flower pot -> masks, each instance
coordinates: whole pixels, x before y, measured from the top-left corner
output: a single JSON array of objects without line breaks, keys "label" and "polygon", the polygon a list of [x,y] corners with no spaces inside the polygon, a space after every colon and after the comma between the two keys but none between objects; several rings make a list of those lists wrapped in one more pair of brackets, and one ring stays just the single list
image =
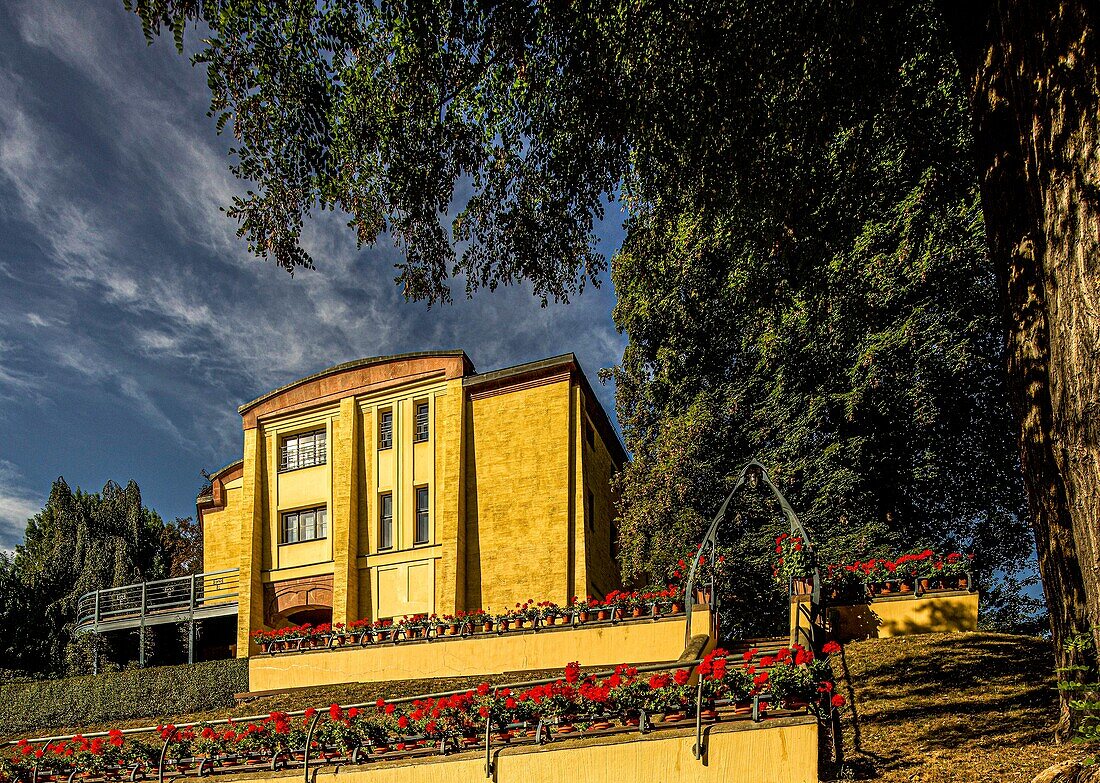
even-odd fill
[{"label": "flower pot", "polygon": [[752,702],[738,702],[733,705],[734,714],[738,716],[750,715],[752,711]]},{"label": "flower pot", "polygon": [[577,617],[578,623],[584,623],[588,622],[589,618],[589,613],[587,610],[583,610],[577,613]]},{"label": "flower pot", "polygon": [[969,580],[967,576],[963,576],[958,578],[957,582],[958,584],[958,589],[968,589],[969,584]]},{"label": "flower pot", "polygon": [[791,697],[781,699],[781,707],[786,710],[790,710],[794,711],[806,709],[809,703],[807,700],[801,698]]},{"label": "flower pot", "polygon": [[622,718],[622,725],[626,727],[638,727],[640,724],[640,719],[638,715],[633,715]]},{"label": "flower pot", "polygon": [[632,607],[631,612],[631,618],[639,618],[643,616],[644,612],[644,607],[639,605]]},{"label": "flower pot", "polygon": [[564,734],[576,732],[575,726],[571,723],[560,723],[555,728],[555,732]]},{"label": "flower pot", "polygon": [[912,584],[908,581],[901,581],[899,587],[900,593],[904,594],[913,593],[913,588]]},{"label": "flower pot", "polygon": [[485,621],[482,626],[482,633],[491,633],[493,630],[493,623],[490,621]]},{"label": "flower pot", "polygon": [[918,580],[919,589],[922,593],[930,590],[932,580],[928,578],[922,578]]},{"label": "flower pot", "polygon": [[391,636],[391,631],[387,630],[380,630],[376,632],[375,637],[378,642],[385,642],[390,640]]},{"label": "flower pot", "polygon": [[604,720],[602,720],[591,723],[588,728],[589,731],[602,731],[607,730],[612,728],[612,724],[608,721]]},{"label": "flower pot", "polygon": [[670,612],[674,614],[683,612],[684,608],[683,601],[675,600],[671,603]]},{"label": "flower pot", "polygon": [[613,619],[618,620],[622,619],[625,611],[623,607],[615,607],[612,611],[612,615]]},{"label": "flower pot", "polygon": [[597,615],[597,620],[602,621],[608,620],[610,616],[609,610],[605,609],[599,609]]},{"label": "flower pot", "polygon": [[700,716],[702,720],[707,721],[715,721],[718,717],[718,713],[716,709],[712,707],[704,709],[700,712]]},{"label": "flower pot", "polygon": [[456,624],[450,624],[452,625],[446,626],[445,635],[450,636],[456,636],[459,632],[459,626]]},{"label": "flower pot", "polygon": [[569,614],[564,614],[556,617],[556,624],[560,626],[568,626],[572,624],[572,618]]},{"label": "flower pot", "polygon": [[510,742],[512,738],[512,733],[509,731],[502,731],[494,734],[493,739],[498,742],[506,744]]},{"label": "flower pot", "polygon": [[675,723],[680,722],[686,719],[685,713],[681,711],[666,712],[662,717],[662,723]]},{"label": "flower pot", "polygon": [[464,736],[460,739],[460,745],[467,747],[475,746],[479,744],[481,740],[480,736],[474,735],[470,735]]},{"label": "flower pot", "polygon": [[510,628],[511,621],[507,620],[501,620],[498,625],[498,630],[505,632],[509,630]]}]

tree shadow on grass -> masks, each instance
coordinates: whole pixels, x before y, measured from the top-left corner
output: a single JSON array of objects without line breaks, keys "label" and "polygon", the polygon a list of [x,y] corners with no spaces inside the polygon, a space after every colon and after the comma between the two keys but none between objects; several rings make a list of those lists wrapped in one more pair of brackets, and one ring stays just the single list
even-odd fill
[{"label": "tree shadow on grass", "polygon": [[[927,752],[963,756],[970,751],[1005,751],[1044,744],[1052,737],[1057,697],[1053,684],[1050,646],[1041,640],[983,634],[963,634],[950,636],[914,637],[869,643],[849,658],[848,649],[840,658],[848,702],[846,738],[849,771],[858,779],[867,779],[921,765]],[[867,728],[874,726],[874,748],[866,742]]]}]

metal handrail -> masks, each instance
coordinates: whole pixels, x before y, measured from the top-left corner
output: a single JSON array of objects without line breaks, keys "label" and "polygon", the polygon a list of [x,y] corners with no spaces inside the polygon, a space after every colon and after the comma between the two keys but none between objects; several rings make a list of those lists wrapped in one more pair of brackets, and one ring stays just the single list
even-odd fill
[{"label": "metal handrail", "polygon": [[[685,645],[689,642],[692,634],[691,623],[696,572],[704,556],[709,552],[712,564],[716,562],[718,541],[718,530],[727,517],[731,502],[747,482],[761,482],[771,490],[790,526],[791,534],[801,536],[813,568],[813,586],[811,600],[811,623],[809,635],[811,647],[816,641],[812,631],[821,603],[821,574],[817,562],[816,553],[809,533],[783,494],[773,482],[766,468],[754,458],[744,465],[734,486],[723,502],[709,526],[692,560],[685,586],[685,610],[686,614]],[[709,587],[711,604],[712,622],[718,622],[720,600],[714,588],[712,567]]]},{"label": "metal handrail", "polygon": [[226,569],[103,589],[86,593],[78,599],[75,628],[77,632],[95,628],[99,623],[122,618],[137,618],[173,612],[196,611],[212,606],[227,604],[238,597],[239,569]]}]

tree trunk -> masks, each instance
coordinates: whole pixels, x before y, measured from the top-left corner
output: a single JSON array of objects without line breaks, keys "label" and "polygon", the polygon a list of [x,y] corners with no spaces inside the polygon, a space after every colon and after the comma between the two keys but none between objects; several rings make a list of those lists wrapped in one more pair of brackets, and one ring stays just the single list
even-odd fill
[{"label": "tree trunk", "polygon": [[[941,5],[969,91],[974,123],[976,157],[986,229],[1003,296],[1009,383],[1020,426],[1019,443],[1042,580],[1050,612],[1057,667],[1094,663],[1100,643],[1100,358],[1100,102],[1096,6],[1085,2],[1051,2],[942,0]],[[1094,650],[1074,653],[1066,649],[1067,641],[1091,632]],[[1067,696],[1063,694],[1059,736],[1064,737],[1072,728]]]}]

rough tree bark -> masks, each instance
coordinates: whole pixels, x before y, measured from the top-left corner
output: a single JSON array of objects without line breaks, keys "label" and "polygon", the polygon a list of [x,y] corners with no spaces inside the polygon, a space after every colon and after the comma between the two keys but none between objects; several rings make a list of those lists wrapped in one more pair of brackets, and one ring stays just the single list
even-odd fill
[{"label": "rough tree bark", "polygon": [[[1093,635],[1095,649],[1100,649],[1100,96],[1097,27],[1100,5],[1093,0],[1050,2],[1015,0],[942,0],[941,5],[969,91],[975,132],[975,150],[986,229],[1003,294],[1009,382],[1019,422],[1019,444],[1043,585],[1049,607],[1057,667],[1086,663],[1096,677],[1094,651],[1081,659],[1065,649],[1064,643],[1080,633]],[[1057,733],[1064,738],[1073,727],[1065,695]]]}]

